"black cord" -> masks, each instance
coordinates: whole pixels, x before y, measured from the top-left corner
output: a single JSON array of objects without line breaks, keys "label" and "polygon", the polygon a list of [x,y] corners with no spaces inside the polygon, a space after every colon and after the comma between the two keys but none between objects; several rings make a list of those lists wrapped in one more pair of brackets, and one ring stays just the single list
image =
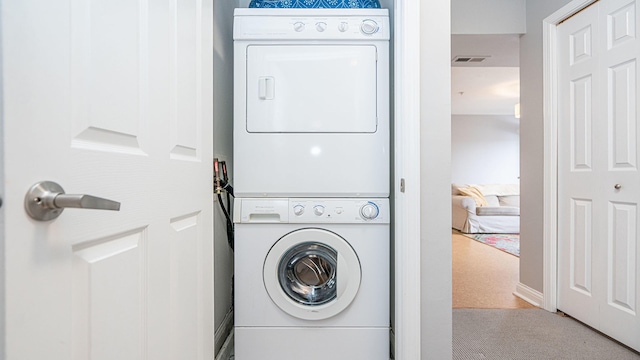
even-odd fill
[{"label": "black cord", "polygon": [[228,243],[232,250],[234,249],[234,228],[233,223],[227,210],[223,202],[221,194],[217,194],[219,204],[224,214],[226,219],[227,233],[227,237]]},{"label": "black cord", "polygon": [[[230,246],[233,251],[234,248],[234,243],[235,239],[234,234],[235,234],[233,221],[228,216],[227,221],[227,234]],[[227,201],[228,213],[232,215],[232,204],[231,197],[233,194],[228,190],[227,192]]]}]

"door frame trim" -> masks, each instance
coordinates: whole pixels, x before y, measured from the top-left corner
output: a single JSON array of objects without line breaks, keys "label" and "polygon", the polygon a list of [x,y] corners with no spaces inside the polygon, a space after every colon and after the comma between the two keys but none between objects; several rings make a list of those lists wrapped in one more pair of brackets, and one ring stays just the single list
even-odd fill
[{"label": "door frame trim", "polygon": [[556,50],[557,38],[557,25],[592,4],[599,0],[574,0],[558,10],[543,20],[543,99],[544,108],[543,113],[544,141],[543,168],[544,172],[543,195],[543,302],[542,306],[545,310],[553,312],[557,311],[557,265],[558,258],[557,249],[558,211],[557,206],[558,196],[557,192],[558,180],[557,164],[558,150],[558,140],[557,136],[558,128],[557,110],[558,98],[557,87],[558,55]]},{"label": "door frame trim", "polygon": [[[394,322],[393,326],[395,347],[394,352],[396,360],[420,359],[421,354],[421,262],[421,238],[420,153],[420,121],[421,117],[420,82],[421,60],[420,32],[421,26],[420,1],[395,1],[394,20],[394,84],[394,131],[393,189],[394,207],[394,259],[395,263],[394,286]],[[401,189],[402,179],[409,185],[405,189]]]}]

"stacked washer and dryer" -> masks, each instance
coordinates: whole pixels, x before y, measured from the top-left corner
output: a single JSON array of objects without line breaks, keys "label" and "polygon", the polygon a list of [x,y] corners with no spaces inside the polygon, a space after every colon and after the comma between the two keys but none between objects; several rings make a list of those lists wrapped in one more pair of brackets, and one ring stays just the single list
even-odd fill
[{"label": "stacked washer and dryer", "polygon": [[390,176],[389,93],[389,22],[387,9],[236,9],[234,23],[234,189],[236,198],[234,207],[235,237],[235,359],[240,360],[273,359],[327,359],[372,360],[389,358],[390,234],[389,180]]}]

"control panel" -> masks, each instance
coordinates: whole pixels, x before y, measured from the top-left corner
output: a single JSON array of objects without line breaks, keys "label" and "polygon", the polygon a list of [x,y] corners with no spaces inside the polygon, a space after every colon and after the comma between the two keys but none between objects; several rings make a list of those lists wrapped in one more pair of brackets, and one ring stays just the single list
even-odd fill
[{"label": "control panel", "polygon": [[235,199],[234,208],[234,221],[238,223],[342,223],[354,224],[381,223],[387,224],[390,222],[389,215],[389,199],[344,199],[322,198],[291,198],[287,199],[241,198]]},{"label": "control panel", "polygon": [[290,211],[288,219],[290,223],[388,223],[388,200],[386,199],[321,199],[289,199],[289,207]]},{"label": "control panel", "polygon": [[[319,13],[315,16],[309,16],[309,12],[297,12],[290,10],[284,13],[289,16],[270,16],[265,13],[261,16],[243,16],[243,12],[236,8],[236,17],[234,23],[234,39],[262,39],[266,40],[277,39],[322,39],[365,40],[369,39],[382,40],[389,40],[390,34],[388,17],[384,11],[379,10],[369,10],[370,14],[366,12],[360,15],[347,16],[338,12]],[[250,9],[246,14],[251,14]]]}]

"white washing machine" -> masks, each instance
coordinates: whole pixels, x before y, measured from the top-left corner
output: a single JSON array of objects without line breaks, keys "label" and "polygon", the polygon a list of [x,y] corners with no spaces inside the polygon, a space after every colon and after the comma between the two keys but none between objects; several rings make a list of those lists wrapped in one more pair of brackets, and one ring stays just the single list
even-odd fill
[{"label": "white washing machine", "polygon": [[389,199],[282,199],[244,198],[235,200],[234,217],[236,222],[235,273],[235,360],[271,359],[340,360],[389,360],[390,289],[389,248]]},{"label": "white washing machine", "polygon": [[236,9],[234,23],[234,190],[237,197],[387,197],[389,193],[390,162],[389,107],[389,22],[387,9]]}]

